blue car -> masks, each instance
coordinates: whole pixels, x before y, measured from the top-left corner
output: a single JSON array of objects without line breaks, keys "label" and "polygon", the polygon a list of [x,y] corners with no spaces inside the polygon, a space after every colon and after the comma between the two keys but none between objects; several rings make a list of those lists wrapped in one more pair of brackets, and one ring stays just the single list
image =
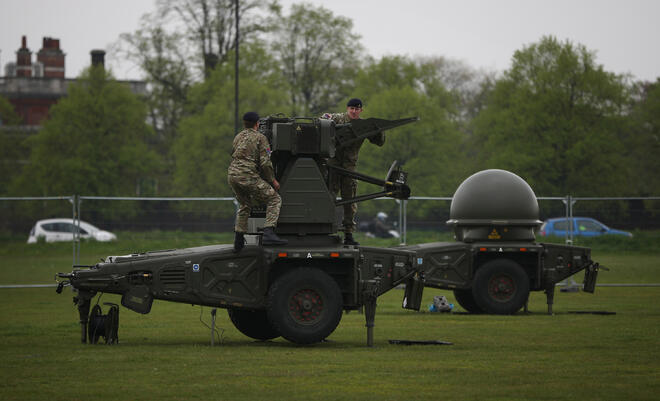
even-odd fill
[{"label": "blue car", "polygon": [[[623,235],[628,237],[632,237],[633,233],[609,228],[604,224],[592,218],[584,217],[572,217],[572,233],[574,237],[578,236],[589,237],[604,235]],[[552,218],[545,221],[540,228],[538,234],[541,236],[558,236],[562,237],[566,236],[569,219],[564,217],[560,218]]]}]

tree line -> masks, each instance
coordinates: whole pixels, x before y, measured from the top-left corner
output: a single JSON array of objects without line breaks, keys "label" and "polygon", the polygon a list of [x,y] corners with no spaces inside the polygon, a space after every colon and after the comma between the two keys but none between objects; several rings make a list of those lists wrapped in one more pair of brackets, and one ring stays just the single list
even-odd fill
[{"label": "tree line", "polygon": [[[281,113],[291,116],[318,116],[324,112],[344,111],[347,98],[358,97],[364,101],[363,118],[374,117],[391,119],[418,116],[421,121],[388,132],[384,147],[363,146],[358,171],[381,177],[394,159],[404,164],[414,196],[451,196],[459,184],[472,173],[489,168],[508,169],[525,179],[539,196],[659,196],[660,78],[654,82],[641,82],[606,70],[596,60],[595,52],[582,45],[547,35],[513,53],[509,69],[502,72],[487,72],[445,57],[368,56],[349,18],[333,14],[328,8],[296,3],[286,15],[275,1],[239,1],[239,111],[257,110],[262,115]],[[232,196],[226,177],[234,131],[235,2],[230,0],[159,0],[155,11],[142,17],[140,29],[120,36],[112,52],[139,65],[149,88],[147,97],[139,97],[113,78],[111,71],[91,66],[70,88],[68,96],[53,107],[42,129],[19,146],[29,149],[29,162],[22,169],[3,164],[3,193],[12,196],[77,194],[107,196]],[[17,123],[6,100],[0,98],[0,117],[4,125]],[[8,145],[8,129],[2,135],[3,159],[8,160],[18,147]],[[416,214],[432,213],[431,205],[415,210]],[[370,191],[369,185],[360,185],[360,191]]]}]

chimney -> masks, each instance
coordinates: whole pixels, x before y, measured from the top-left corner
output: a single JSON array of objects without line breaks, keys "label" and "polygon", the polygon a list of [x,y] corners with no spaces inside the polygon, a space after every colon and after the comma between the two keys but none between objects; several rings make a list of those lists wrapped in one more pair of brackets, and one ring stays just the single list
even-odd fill
[{"label": "chimney", "polygon": [[91,56],[91,62],[92,66],[99,66],[104,67],[104,61],[105,51],[96,49],[97,50],[93,50],[90,52]]},{"label": "chimney", "polygon": [[31,57],[32,53],[27,47],[26,43],[27,43],[26,37],[24,34],[22,37],[22,47],[17,50],[16,75],[18,77],[32,77],[32,72]]},{"label": "chimney", "polygon": [[60,50],[59,39],[56,39],[48,37],[44,37],[43,40],[42,48],[37,54],[37,60],[43,64],[44,71],[43,72],[43,76],[47,78],[65,78],[65,54]]}]

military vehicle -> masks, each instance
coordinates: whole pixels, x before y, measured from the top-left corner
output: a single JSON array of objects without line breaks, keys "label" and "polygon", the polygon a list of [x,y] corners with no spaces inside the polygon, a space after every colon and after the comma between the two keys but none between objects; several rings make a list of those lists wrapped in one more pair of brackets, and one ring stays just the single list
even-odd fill
[{"label": "military vehicle", "polygon": [[[251,242],[237,254],[231,245],[215,245],[184,249],[175,249],[108,257],[93,266],[79,266],[69,273],[59,273],[59,292],[68,284],[78,290],[73,302],[77,304],[80,317],[82,342],[96,342],[101,336],[111,343],[117,340],[118,309],[114,305],[108,315],[103,315],[98,302],[90,312],[93,297],[98,293],[121,294],[121,305],[139,313],[149,313],[154,299],[225,308],[237,329],[251,338],[266,340],[281,336],[295,343],[304,344],[320,342],[335,330],[344,312],[364,307],[367,329],[367,344],[372,345],[376,297],[401,284],[406,284],[403,307],[419,311],[423,287],[414,252],[409,250],[351,246],[345,246],[337,234],[336,208],[341,205],[384,196],[407,200],[411,191],[406,184],[407,174],[394,162],[383,180],[329,165],[325,162],[340,148],[398,126],[418,121],[412,118],[391,121],[372,118],[339,125],[328,119],[269,117],[261,120],[261,129],[271,143],[271,158],[280,187],[282,202],[276,233],[289,241],[286,246],[260,246],[259,222],[264,222],[257,211],[249,221]],[[380,186],[383,190],[351,199],[336,199],[328,188],[328,181],[333,174],[345,175]]]},{"label": "military vehicle", "polygon": [[585,269],[583,291],[593,293],[600,265],[592,261],[590,248],[567,245],[535,242],[535,232],[541,224],[537,199],[531,187],[521,178],[513,173],[503,170],[492,169],[475,173],[460,184],[452,199],[448,225],[453,226],[456,243],[431,243],[397,247],[415,252],[418,259],[418,265],[424,276],[424,286],[453,290],[457,302],[466,310],[472,313],[511,314],[526,306],[530,291],[545,291],[547,301],[548,313],[552,314],[555,284]]},{"label": "military vehicle", "polygon": [[[364,307],[368,346],[373,345],[373,331],[377,297],[395,287],[405,285],[402,308],[419,310],[424,286],[452,289],[461,305],[468,311],[501,314],[514,313],[523,307],[531,290],[546,290],[550,313],[555,283],[585,268],[585,291],[593,291],[598,270],[587,248],[535,243],[534,230],[539,226],[537,201],[531,188],[515,174],[500,170],[489,170],[475,174],[458,187],[452,203],[449,224],[454,226],[457,243],[435,243],[387,248],[343,245],[337,233],[337,210],[340,205],[385,196],[405,200],[410,196],[406,173],[394,162],[383,180],[326,164],[338,149],[386,130],[416,121],[414,117],[400,120],[367,119],[339,125],[324,119],[271,116],[261,120],[260,130],[269,139],[275,175],[281,186],[282,205],[276,233],[289,241],[285,246],[261,246],[259,229],[264,217],[257,212],[249,219],[250,243],[237,254],[231,245],[218,245],[111,256],[93,266],[79,266],[69,273],[59,273],[58,293],[67,285],[73,286],[81,324],[81,341],[97,342],[101,336],[109,343],[117,342],[118,309],[115,304],[105,316],[97,303],[89,312],[96,293],[121,294],[121,305],[139,313],[149,313],[154,299],[225,308],[236,328],[248,337],[265,340],[281,337],[298,344],[319,343],[332,333],[339,323],[343,312]],[[334,173],[380,186],[380,191],[347,199],[337,199],[327,186]]]}]

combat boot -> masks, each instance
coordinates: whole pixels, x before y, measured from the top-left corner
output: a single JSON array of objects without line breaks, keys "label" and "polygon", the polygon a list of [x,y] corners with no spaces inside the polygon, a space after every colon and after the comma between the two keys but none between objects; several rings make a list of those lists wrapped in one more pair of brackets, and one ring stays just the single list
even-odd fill
[{"label": "combat boot", "polygon": [[348,233],[345,233],[344,241],[344,245],[351,245],[356,246],[360,244],[354,239],[352,233],[350,232],[346,232]]},{"label": "combat boot", "polygon": [[274,231],[273,227],[264,227],[262,238],[262,245],[286,245],[288,242],[288,240],[282,239],[277,236]]},{"label": "combat boot", "polygon": [[234,247],[234,252],[236,253],[238,252],[244,247],[245,243],[244,233],[242,232],[235,232]]}]

